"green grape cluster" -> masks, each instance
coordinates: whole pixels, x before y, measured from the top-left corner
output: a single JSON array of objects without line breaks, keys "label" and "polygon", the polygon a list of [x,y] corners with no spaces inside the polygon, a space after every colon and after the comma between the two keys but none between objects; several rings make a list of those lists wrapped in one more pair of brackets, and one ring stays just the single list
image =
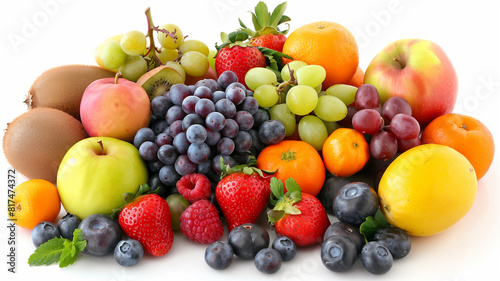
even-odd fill
[{"label": "green grape cluster", "polygon": [[262,108],[267,108],[271,119],[280,120],[285,126],[287,138],[296,134],[300,139],[310,144],[319,151],[327,137],[338,127],[337,122],[343,120],[347,115],[348,111],[347,106],[353,103],[357,88],[346,84],[340,84],[334,85],[322,92],[322,84],[326,76],[326,70],[320,65],[309,65],[302,61],[292,61],[283,67],[280,74],[266,68],[254,68],[247,72],[245,81],[249,88],[254,91],[254,97]]}]

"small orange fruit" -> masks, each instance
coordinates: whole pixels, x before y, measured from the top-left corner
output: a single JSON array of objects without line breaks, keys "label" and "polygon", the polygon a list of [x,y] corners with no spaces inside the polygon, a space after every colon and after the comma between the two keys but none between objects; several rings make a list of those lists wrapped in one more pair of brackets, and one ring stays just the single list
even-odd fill
[{"label": "small orange fruit", "polygon": [[332,85],[337,84],[344,84],[348,82],[355,73],[358,67],[359,59],[358,47],[355,39],[351,32],[343,26],[336,23],[325,21],[321,21],[308,24],[298,28],[289,35],[283,47],[283,53],[291,56],[295,60],[299,60],[305,62],[310,65],[319,65],[325,68],[327,73],[326,78],[323,83],[323,89],[326,89]]},{"label": "small orange fruit", "polygon": [[363,135],[354,129],[346,128],[338,128],[328,137],[324,143],[322,151],[324,164],[327,170],[334,175],[341,177],[348,177],[360,171],[365,165],[369,159],[370,155],[369,150],[369,146]]},{"label": "small orange fruit", "polygon": [[289,140],[285,140],[276,144],[268,146],[262,150],[257,158],[257,168],[269,171],[277,171],[272,175],[284,183],[289,178],[293,178],[301,188],[302,192],[315,196],[319,193],[324,184],[326,171],[320,155],[314,147],[303,141]]},{"label": "small orange fruit", "polygon": [[364,72],[358,65],[358,67],[355,73],[351,78],[346,84],[351,85],[355,87],[359,87],[364,84]]},{"label": "small orange fruit", "polygon": [[477,181],[485,175],[492,163],[495,151],[493,136],[486,126],[478,120],[470,116],[453,113],[449,113],[436,118],[425,128],[422,134],[421,140],[423,144],[428,143],[442,144],[450,147],[456,150],[465,156],[470,162],[476,171]]},{"label": "small orange fruit", "polygon": [[41,179],[32,179],[20,184],[14,188],[14,196],[12,200],[15,207],[8,207],[8,213],[9,219],[12,219],[14,223],[23,228],[32,229],[40,222],[45,221],[54,222],[60,211],[61,205],[59,195],[56,186],[48,181]]}]

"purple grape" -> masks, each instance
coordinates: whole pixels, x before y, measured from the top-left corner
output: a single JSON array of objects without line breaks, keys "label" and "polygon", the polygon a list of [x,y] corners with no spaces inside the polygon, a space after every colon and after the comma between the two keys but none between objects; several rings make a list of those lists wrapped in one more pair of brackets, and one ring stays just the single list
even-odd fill
[{"label": "purple grape", "polygon": [[169,127],[169,135],[173,138],[179,133],[183,131],[182,128],[182,120],[175,120]]},{"label": "purple grape", "polygon": [[395,115],[392,119],[390,123],[390,130],[398,139],[407,140],[414,139],[418,137],[420,132],[420,126],[417,120],[413,117],[405,114],[400,113]]},{"label": "purple grape", "polygon": [[228,88],[226,91],[226,98],[231,101],[236,105],[238,105],[242,103],[244,98],[246,97],[246,89],[244,90],[238,87],[231,87],[233,88]]},{"label": "purple grape", "polygon": [[186,137],[188,141],[192,144],[200,144],[204,142],[206,140],[207,136],[207,132],[205,128],[201,125],[197,124],[192,124],[186,131]]},{"label": "purple grape", "polygon": [[218,101],[217,102],[215,105],[215,111],[219,112],[224,115],[225,118],[231,118],[235,115],[236,111],[236,107],[235,104],[228,99],[225,98]]},{"label": "purple grape", "polygon": [[372,135],[380,131],[382,124],[382,119],[378,111],[374,109],[361,109],[355,113],[352,119],[352,125],[355,130],[363,134]]},{"label": "purple grape", "polygon": [[238,124],[239,126],[239,130],[246,131],[250,130],[253,127],[254,123],[254,119],[252,115],[247,111],[239,111],[235,114],[234,119]]},{"label": "purple grape", "polygon": [[155,134],[156,135],[157,135],[165,131],[169,126],[168,122],[164,119],[157,119],[157,120],[153,122],[150,126]]},{"label": "purple grape", "polygon": [[269,114],[263,109],[260,109],[260,108],[253,114],[254,122],[253,129],[258,129],[259,126],[265,121],[269,120],[270,118]]},{"label": "purple grape", "polygon": [[186,154],[183,154],[178,157],[174,165],[175,169],[175,170],[179,175],[183,176],[185,175],[194,173],[196,170],[196,164],[190,160]]},{"label": "purple grape", "polygon": [[218,80],[219,85],[224,89],[225,89],[231,84],[235,82],[238,82],[238,78],[236,74],[232,71],[226,70],[228,71],[225,71],[219,75]]},{"label": "purple grape", "polygon": [[192,125],[195,124],[204,125],[204,119],[200,116],[194,113],[193,113],[185,116],[182,122],[182,128],[184,132]]},{"label": "purple grape", "polygon": [[207,175],[211,172],[212,168],[212,163],[211,159],[207,159],[206,161],[201,163],[197,165],[197,169],[196,172],[202,174]]},{"label": "purple grape", "polygon": [[160,119],[164,119],[168,110],[172,105],[171,101],[167,98],[163,96],[157,96],[151,100],[151,114],[155,115],[156,117]]},{"label": "purple grape", "polygon": [[159,174],[159,178],[161,182],[162,183],[167,186],[175,186],[178,180],[180,180],[181,176],[176,172],[174,165],[164,165],[160,170],[158,174]]},{"label": "purple grape", "polygon": [[222,137],[217,144],[217,152],[218,150],[219,154],[226,155],[231,155],[235,149],[235,145],[234,141],[230,138],[226,137]]},{"label": "purple grape", "polygon": [[246,131],[239,131],[234,138],[235,148],[236,151],[241,152],[245,152],[249,150],[251,148],[252,144],[252,138],[250,134]]},{"label": "purple grape", "polygon": [[196,88],[193,94],[193,95],[199,97],[201,100],[202,98],[211,99],[212,97],[212,90],[209,88],[205,86],[200,86]]},{"label": "purple grape", "polygon": [[211,100],[206,98],[202,98],[196,103],[195,108],[195,113],[199,115],[200,117],[204,118],[210,113],[215,111],[215,106],[214,104]]},{"label": "purple grape", "polygon": [[204,141],[210,146],[215,146],[221,138],[221,133],[218,131],[212,131],[209,129],[207,129],[207,139]]},{"label": "purple grape", "polygon": [[154,132],[151,128],[148,127],[144,127],[144,128],[139,129],[136,133],[134,137],[133,144],[138,150],[142,143],[146,142],[144,141],[149,141],[154,142],[156,138],[156,136]]},{"label": "purple grape", "polygon": [[261,142],[267,145],[270,145],[275,144],[279,142],[285,138],[285,128],[282,122],[278,120],[271,119],[262,123],[258,131],[258,137]]},{"label": "purple grape", "polygon": [[363,84],[356,91],[354,104],[357,110],[365,109],[373,109],[378,107],[380,101],[379,94],[377,90],[373,85],[369,84]]},{"label": "purple grape", "polygon": [[226,123],[224,127],[221,131],[221,134],[226,137],[233,138],[237,134],[239,130],[239,126],[237,122],[233,119],[226,119]]},{"label": "purple grape", "polygon": [[177,159],[178,155],[173,145],[168,144],[162,146],[158,149],[157,156],[160,161],[165,164],[174,164],[176,159]]},{"label": "purple grape", "polygon": [[401,113],[412,116],[412,110],[410,105],[404,98],[395,96],[388,99],[384,104],[382,108],[382,116],[389,121],[393,118],[396,114]]},{"label": "purple grape", "polygon": [[223,155],[219,154],[220,155],[216,155],[212,160],[212,168],[215,173],[221,173],[220,158],[224,159],[223,160],[224,165],[230,165],[228,166],[233,167],[237,164],[236,162],[232,157],[227,155]]},{"label": "purple grape", "polygon": [[252,115],[256,113],[259,108],[259,106],[258,102],[255,98],[251,96],[248,96],[244,98],[242,103],[239,105],[237,107],[238,110],[248,111]]},{"label": "purple grape", "polygon": [[141,157],[144,161],[152,161],[157,160],[157,155],[158,147],[154,142],[150,141],[146,141],[140,145],[139,149],[139,153]]},{"label": "purple grape", "polygon": [[225,125],[226,121],[226,119],[222,113],[218,112],[211,112],[206,116],[205,120],[205,124],[207,128],[213,131],[219,131],[223,129]]},{"label": "purple grape", "polygon": [[398,147],[398,142],[395,136],[390,132],[385,131],[381,131],[372,136],[369,147],[371,154],[374,158],[381,160],[386,160],[390,159],[397,153]]},{"label": "purple grape", "polygon": [[186,114],[180,105],[175,105],[173,106],[168,109],[165,119],[170,126],[174,121],[181,120],[186,116]]},{"label": "purple grape", "polygon": [[201,86],[209,87],[208,88],[212,91],[210,92],[214,92],[218,90],[221,90],[221,87],[216,80],[212,79],[203,79],[198,81],[197,81],[195,85],[195,90]]},{"label": "purple grape", "polygon": [[185,132],[179,132],[174,138],[172,144],[176,150],[178,154],[186,154],[187,152],[188,146],[189,148],[190,143],[187,139],[186,134]]},{"label": "purple grape", "polygon": [[155,173],[157,173],[165,164],[159,160],[155,160],[147,162],[146,161],[146,165],[149,171]]},{"label": "purple grape", "polygon": [[199,144],[191,144],[188,149],[187,154],[188,158],[194,163],[196,164],[200,164],[204,162],[209,158],[211,151],[209,146],[205,143],[201,143]]},{"label": "purple grape", "polygon": [[226,94],[228,90],[233,88],[235,87],[240,88],[245,91],[248,89],[241,83],[237,82],[234,82],[230,84],[229,83],[228,87],[225,88]]},{"label": "purple grape", "polygon": [[215,91],[212,95],[212,100],[214,103],[214,104],[218,101],[222,99],[225,99],[226,97],[226,93],[223,91]]},{"label": "purple grape", "polygon": [[188,96],[192,95],[193,94],[191,90],[187,85],[183,84],[175,84],[170,88],[169,93],[169,97],[171,101],[174,105],[182,105],[182,101]]},{"label": "purple grape", "polygon": [[162,145],[172,144],[172,140],[173,140],[172,136],[171,136],[167,133],[164,132],[157,135],[155,141],[156,145],[159,147],[164,146]]},{"label": "purple grape", "polygon": [[196,103],[200,100],[200,98],[196,96],[187,96],[182,102],[182,108],[186,114],[196,113],[195,112],[195,107]]},{"label": "purple grape", "polygon": [[345,128],[353,128],[352,124],[352,120],[355,113],[358,111],[355,107],[350,105],[351,106],[347,106],[347,115],[342,120],[338,121],[337,122],[338,125]]}]

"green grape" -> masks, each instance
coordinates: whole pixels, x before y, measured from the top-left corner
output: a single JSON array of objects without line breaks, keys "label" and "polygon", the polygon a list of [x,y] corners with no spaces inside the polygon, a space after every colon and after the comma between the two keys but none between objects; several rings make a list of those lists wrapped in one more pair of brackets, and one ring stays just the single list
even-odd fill
[{"label": "green grape", "polygon": [[209,67],[209,63],[208,58],[201,53],[196,51],[189,51],[182,55],[180,62],[186,73],[186,74],[194,77],[198,77],[204,75],[207,71]]},{"label": "green grape", "polygon": [[217,50],[209,50],[209,55],[206,57],[208,58],[210,67],[216,72],[215,65],[215,58],[217,54]]},{"label": "green grape", "polygon": [[136,56],[142,54],[142,53],[145,49],[147,45],[147,42],[146,37],[143,32],[137,31],[130,31],[122,35],[120,42],[120,44],[122,49],[127,55],[132,56]]},{"label": "green grape", "polygon": [[278,101],[279,95],[275,86],[269,85],[262,85],[257,88],[254,92],[253,98],[254,97],[258,102],[259,106],[265,108],[269,108],[276,104]]},{"label": "green grape", "polygon": [[349,105],[353,103],[355,99],[355,95],[358,88],[350,85],[344,84],[337,84],[331,86],[326,90],[326,94],[332,96],[334,96],[338,98],[343,101],[345,105]]},{"label": "green grape", "polygon": [[328,137],[328,132],[323,122],[317,117],[312,115],[308,115],[301,118],[298,125],[299,135],[300,139],[308,143],[312,146],[318,151],[322,150],[323,145],[325,141]]},{"label": "green grape", "polygon": [[294,70],[294,76],[296,79],[296,71],[300,68],[308,65],[308,64],[302,61],[293,61],[291,62],[290,62],[283,67],[281,71],[281,76],[283,81],[289,81],[291,77],[290,74],[290,69],[293,70]]},{"label": "green grape", "polygon": [[286,96],[286,103],[291,112],[297,115],[306,115],[313,111],[317,104],[318,100],[318,95],[315,89],[309,86],[302,85],[298,85],[291,88],[288,92]]},{"label": "green grape", "polygon": [[325,80],[326,76],[326,71],[322,66],[318,65],[309,65],[300,68],[297,70],[296,75],[297,81],[299,85],[306,85],[315,88],[319,85]]},{"label": "green grape", "polygon": [[295,114],[291,113],[286,104],[276,104],[270,108],[270,119],[277,120],[281,121],[284,124],[285,128],[286,136],[291,136],[295,131],[296,127],[296,123]]},{"label": "green grape", "polygon": [[338,98],[333,96],[325,95],[318,98],[317,104],[314,110],[315,115],[323,120],[332,122],[337,121],[344,119],[347,114],[347,106]]},{"label": "green grape", "polygon": [[179,48],[179,50],[182,54],[186,53],[190,51],[197,51],[201,53],[206,56],[210,55],[209,54],[209,49],[207,45],[201,41],[192,39],[193,40],[184,40],[181,44]]},{"label": "green grape", "polygon": [[160,60],[162,63],[163,64],[167,63],[168,61],[172,61],[176,59],[179,55],[179,53],[177,49],[166,49],[162,47],[160,50],[160,52],[156,51],[156,55]]},{"label": "green grape", "polygon": [[104,67],[110,69],[118,69],[124,63],[127,56],[127,55],[122,49],[120,45],[120,42],[116,41],[110,41],[104,45],[101,51],[100,59]]},{"label": "green grape", "polygon": [[334,131],[339,128],[341,127],[336,123],[338,122],[331,122],[323,120],[322,120],[327,130],[328,136]]},{"label": "green grape", "polygon": [[167,49],[178,49],[179,47],[182,43],[184,39],[182,30],[176,25],[174,24],[165,24],[160,27],[160,28],[166,30],[178,38],[175,39],[167,35],[163,32],[157,32],[157,39],[161,46]]},{"label": "green grape", "polygon": [[314,88],[318,94],[318,97],[322,89],[322,84],[317,85],[319,86],[314,87]]},{"label": "green grape", "polygon": [[172,61],[167,61],[165,65],[172,68],[178,72],[184,81],[186,80],[186,73],[184,69],[179,63]]},{"label": "green grape", "polygon": [[277,78],[275,73],[269,69],[262,67],[256,67],[251,69],[246,73],[245,78],[245,82],[248,87],[249,88],[253,91],[255,91],[259,86],[264,85],[277,85]]},{"label": "green grape", "polygon": [[125,78],[131,81],[136,82],[142,75],[146,73],[147,69],[147,63],[143,57],[139,55],[135,56],[128,56],[125,61],[123,65],[119,68],[119,71],[123,78]]}]

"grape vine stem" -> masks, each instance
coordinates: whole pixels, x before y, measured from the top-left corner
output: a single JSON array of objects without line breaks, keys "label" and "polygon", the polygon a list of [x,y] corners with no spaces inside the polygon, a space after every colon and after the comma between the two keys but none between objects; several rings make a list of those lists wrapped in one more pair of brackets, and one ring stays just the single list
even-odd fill
[{"label": "grape vine stem", "polygon": [[147,20],[147,24],[148,28],[146,37],[149,38],[149,46],[147,52],[143,55],[148,63],[148,69],[152,69],[163,64],[156,54],[156,52],[161,53],[161,48],[156,48],[155,45],[154,35],[154,31],[163,33],[167,36],[172,38],[172,39],[176,40],[179,38],[174,34],[178,31],[174,29],[174,32],[169,32],[168,30],[157,27],[159,26],[154,26],[149,6],[145,11],[146,16]]}]

